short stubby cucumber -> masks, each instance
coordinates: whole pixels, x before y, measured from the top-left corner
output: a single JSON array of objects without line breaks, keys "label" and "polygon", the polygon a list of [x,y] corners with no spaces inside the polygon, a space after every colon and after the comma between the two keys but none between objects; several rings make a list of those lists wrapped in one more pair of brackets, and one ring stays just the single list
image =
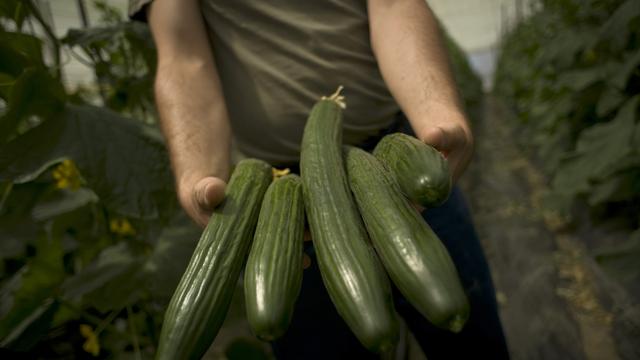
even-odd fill
[{"label": "short stubby cucumber", "polygon": [[383,162],[395,177],[403,193],[415,203],[428,208],[437,207],[446,201],[452,188],[452,181],[447,160],[439,151],[414,137],[401,133],[395,133],[384,136],[376,146],[373,153],[377,158]]}]

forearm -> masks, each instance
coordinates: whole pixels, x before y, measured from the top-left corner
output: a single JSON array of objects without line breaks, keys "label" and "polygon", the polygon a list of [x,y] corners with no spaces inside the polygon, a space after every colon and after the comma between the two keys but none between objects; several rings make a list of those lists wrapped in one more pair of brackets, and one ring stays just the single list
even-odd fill
[{"label": "forearm", "polygon": [[175,176],[178,181],[189,181],[193,178],[213,176],[227,180],[229,169],[229,153],[231,133],[226,107],[212,52],[210,48],[197,2],[192,0],[178,2],[174,1],[156,0],[151,7],[149,14],[149,21],[158,49],[158,65],[155,84],[155,93],[161,127],[167,141]]},{"label": "forearm", "polygon": [[175,176],[179,181],[187,177],[195,177],[216,176],[226,181],[229,170],[229,153],[231,133],[226,108],[218,81],[211,81],[212,75],[206,65],[190,64],[165,64],[158,67],[155,87],[156,101],[161,120],[160,124],[167,141]]},{"label": "forearm", "polygon": [[430,126],[429,121],[435,117],[450,116],[451,121],[461,122],[470,138],[470,132],[466,123],[456,87],[450,68],[446,50],[435,17],[424,0],[369,0],[369,11],[371,43],[384,79],[390,91],[409,120],[419,138],[423,130]]}]

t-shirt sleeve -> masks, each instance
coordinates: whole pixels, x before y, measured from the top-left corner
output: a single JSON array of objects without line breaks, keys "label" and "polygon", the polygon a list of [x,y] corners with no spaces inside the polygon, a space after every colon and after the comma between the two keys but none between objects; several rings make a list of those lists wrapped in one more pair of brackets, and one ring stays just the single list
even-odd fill
[{"label": "t-shirt sleeve", "polygon": [[129,0],[129,7],[128,14],[130,19],[145,22],[147,21],[147,6],[154,0]]}]

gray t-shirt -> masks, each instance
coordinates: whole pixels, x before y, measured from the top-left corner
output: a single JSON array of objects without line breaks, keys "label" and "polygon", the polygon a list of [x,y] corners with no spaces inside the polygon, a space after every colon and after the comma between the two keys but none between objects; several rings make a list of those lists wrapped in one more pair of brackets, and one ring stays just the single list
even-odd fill
[{"label": "gray t-shirt", "polygon": [[[343,94],[346,98],[347,108],[344,114],[344,142],[358,145],[389,127],[399,109],[384,83],[370,45],[367,8],[365,0],[322,0],[308,1],[292,0],[270,1],[222,0],[201,0],[201,7],[215,56],[237,148],[244,156],[257,157],[275,164],[298,162],[303,129],[310,109],[321,96],[333,93],[340,84],[344,86]],[[130,16],[136,17],[144,6],[152,0],[130,0]]]}]

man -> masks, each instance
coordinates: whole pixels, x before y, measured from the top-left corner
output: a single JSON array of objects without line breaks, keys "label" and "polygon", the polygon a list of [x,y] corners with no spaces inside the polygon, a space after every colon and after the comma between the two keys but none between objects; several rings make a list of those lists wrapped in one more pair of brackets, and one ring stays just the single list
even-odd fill
[{"label": "man", "polygon": [[[180,203],[193,220],[204,227],[214,207],[221,202],[229,175],[231,138],[242,155],[264,159],[274,165],[295,166],[298,160],[303,129],[308,112],[320,96],[332,93],[338,85],[343,85],[348,106],[344,120],[344,141],[361,146],[398,127],[398,113],[404,113],[417,138],[435,147],[447,156],[455,180],[462,174],[472,155],[473,138],[454,85],[434,16],[424,0],[313,0],[251,1],[229,0],[131,0],[131,16],[147,16],[157,46],[158,58],[155,91],[161,126],[167,140]],[[457,266],[471,301],[471,317],[464,331],[456,335],[434,328],[400,296],[396,295],[396,307],[407,323],[429,359],[484,355],[492,359],[508,357],[498,317],[490,274],[461,196],[456,189],[447,203],[440,208],[427,211],[424,215],[448,248]],[[362,348],[332,307],[322,285],[317,267],[313,264],[305,272],[303,286],[289,332],[272,346],[278,358],[303,359],[361,358],[373,356]]]}]

